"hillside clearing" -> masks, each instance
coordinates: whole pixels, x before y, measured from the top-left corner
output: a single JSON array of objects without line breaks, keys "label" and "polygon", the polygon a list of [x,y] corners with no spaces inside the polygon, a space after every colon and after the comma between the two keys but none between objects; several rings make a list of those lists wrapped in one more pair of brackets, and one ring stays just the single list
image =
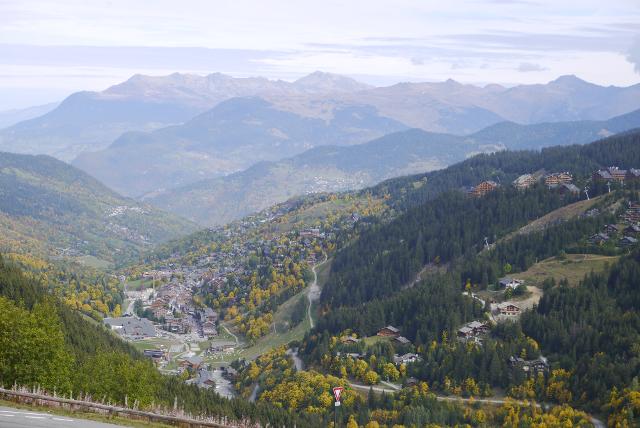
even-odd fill
[{"label": "hillside clearing", "polygon": [[549,258],[535,264],[525,272],[512,275],[517,278],[525,281],[527,285],[541,286],[546,279],[553,278],[557,282],[566,278],[571,286],[576,286],[584,277],[592,271],[597,272],[603,271],[607,265],[611,265],[618,260],[618,256],[607,256],[591,254],[568,254],[563,260],[556,257]]}]

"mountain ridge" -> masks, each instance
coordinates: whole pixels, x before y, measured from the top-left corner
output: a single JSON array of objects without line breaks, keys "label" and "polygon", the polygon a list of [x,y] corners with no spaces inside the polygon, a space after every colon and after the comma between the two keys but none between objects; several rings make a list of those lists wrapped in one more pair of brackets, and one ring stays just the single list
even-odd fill
[{"label": "mountain ridge", "polygon": [[198,181],[187,185],[145,195],[144,200],[204,225],[215,225],[224,223],[298,195],[310,193],[355,190],[395,177],[425,172],[443,168],[476,153],[504,150],[538,150],[548,146],[582,144],[620,132],[640,127],[640,110],[605,121],[587,121],[521,125],[511,122],[500,123],[468,136],[433,133],[414,128],[392,134],[361,144],[343,147],[335,146],[321,146],[279,161],[263,162],[227,176]]},{"label": "mountain ridge", "polygon": [[[226,100],[236,97],[257,96],[265,99],[283,110],[307,117],[328,119],[335,110],[349,106],[369,105],[376,109],[380,115],[412,127],[461,135],[473,133],[490,125],[506,120],[524,124],[553,121],[586,120],[604,120],[640,108],[640,84],[624,88],[615,86],[603,87],[572,77],[564,76],[545,84],[523,85],[508,88],[493,84],[482,87],[453,81],[437,82],[406,82],[384,87],[371,87],[344,76],[316,72],[292,82],[255,77],[237,78],[215,72],[206,76],[176,73],[166,76],[151,76],[137,75],[102,92],[85,92],[73,94],[52,111],[31,121],[19,123],[0,131],[0,150],[37,154],[49,154],[68,161],[81,153],[103,149],[126,131],[148,131],[182,123]],[[88,126],[74,119],[78,112],[96,126]]]}]

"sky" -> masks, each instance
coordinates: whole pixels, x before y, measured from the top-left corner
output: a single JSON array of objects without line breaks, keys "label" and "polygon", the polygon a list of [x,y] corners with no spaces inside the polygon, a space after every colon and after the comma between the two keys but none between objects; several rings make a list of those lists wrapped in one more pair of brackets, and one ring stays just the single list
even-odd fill
[{"label": "sky", "polygon": [[0,111],[57,101],[78,90],[102,90],[135,74],[161,75],[176,72],[204,73],[221,72],[236,76],[262,76],[290,81],[317,70],[343,74],[374,85],[389,85],[402,81],[439,81],[451,78],[464,83],[509,85],[547,82],[568,73],[597,84],[624,86],[640,83],[640,0],[365,0],[276,0],[180,0],[0,0]]}]

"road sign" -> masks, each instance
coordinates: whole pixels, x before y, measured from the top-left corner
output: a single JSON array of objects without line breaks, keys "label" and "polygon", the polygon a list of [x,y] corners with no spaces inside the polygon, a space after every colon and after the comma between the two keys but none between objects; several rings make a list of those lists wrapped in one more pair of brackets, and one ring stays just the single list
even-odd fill
[{"label": "road sign", "polygon": [[335,396],[336,405],[339,405],[341,397],[341,393],[343,392],[344,388],[342,387],[334,387],[333,390],[334,398]]}]

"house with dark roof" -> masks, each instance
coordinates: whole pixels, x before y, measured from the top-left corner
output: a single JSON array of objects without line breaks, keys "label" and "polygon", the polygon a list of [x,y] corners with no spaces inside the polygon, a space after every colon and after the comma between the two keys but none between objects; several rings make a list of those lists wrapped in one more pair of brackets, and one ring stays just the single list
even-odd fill
[{"label": "house with dark roof", "polygon": [[381,328],[377,333],[378,336],[385,337],[396,337],[400,335],[400,330],[394,326],[388,325],[388,326]]}]

